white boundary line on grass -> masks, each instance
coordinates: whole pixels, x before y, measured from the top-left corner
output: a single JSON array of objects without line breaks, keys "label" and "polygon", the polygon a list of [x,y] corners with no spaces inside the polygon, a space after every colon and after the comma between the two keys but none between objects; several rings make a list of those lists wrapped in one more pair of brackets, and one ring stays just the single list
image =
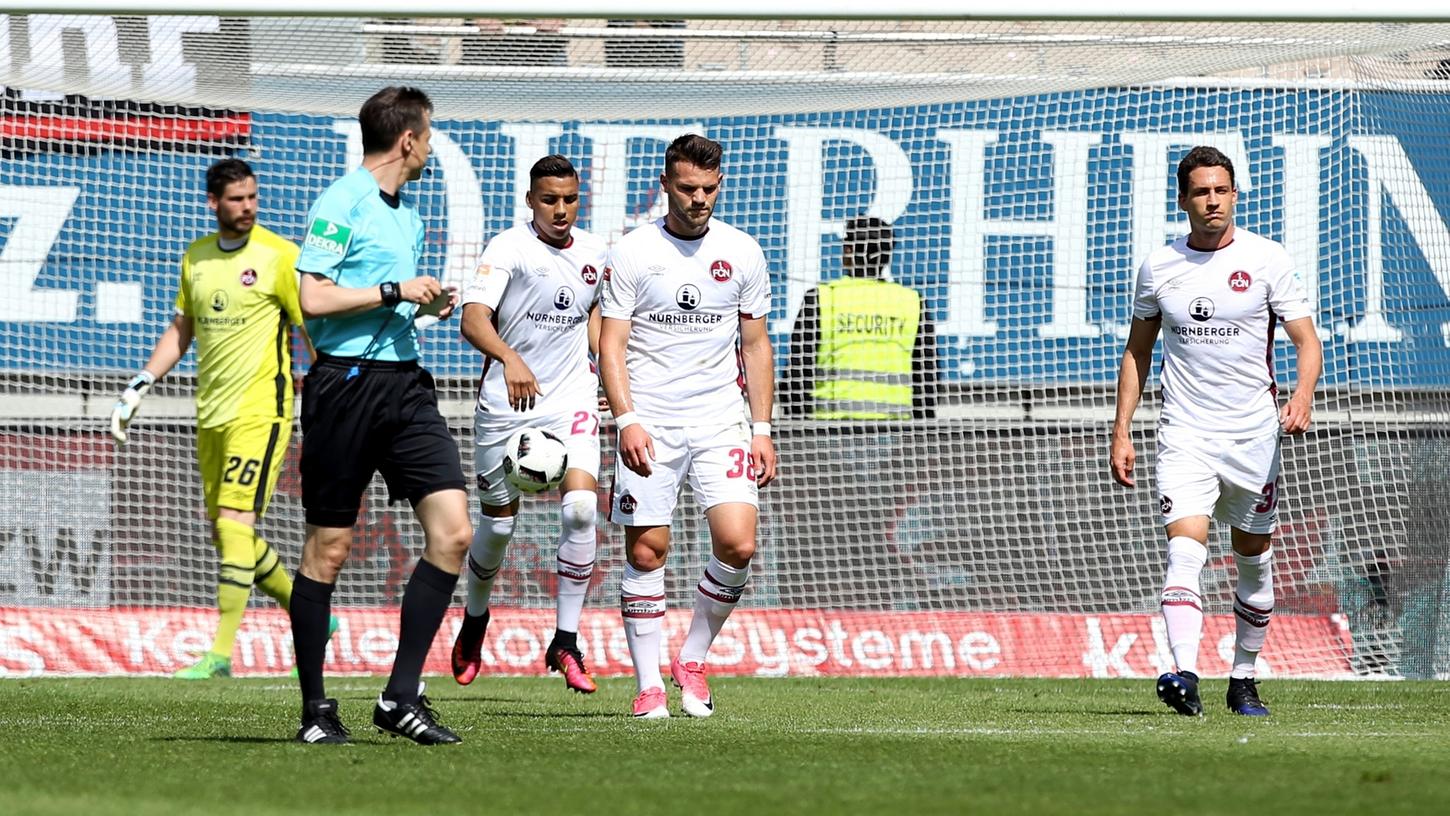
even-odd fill
[{"label": "white boundary line on grass", "polygon": [[[1080,735],[1097,736],[1124,735],[1125,729],[1037,728],[964,727],[872,728],[789,728],[781,730],[787,733],[800,735],[927,736],[977,735],[982,736],[1063,736]],[[1265,731],[1260,733],[1243,735],[1255,739],[1266,739],[1276,737],[1287,737],[1309,739],[1334,738],[1365,738],[1442,737],[1444,732],[1438,730],[1419,732],[1353,731]]]},{"label": "white boundary line on grass", "polygon": [[[1143,734],[1122,729],[964,727],[953,728],[812,728],[790,727],[755,729],[762,733],[776,733],[797,736],[1019,736],[1025,737],[1052,736],[1139,736]],[[1313,739],[1377,738],[1382,739],[1416,738],[1437,739],[1445,736],[1441,730],[1395,732],[1375,731],[1263,731],[1236,734],[1224,733],[1225,738],[1242,738],[1249,742],[1276,738]],[[523,733],[538,733],[538,728],[517,726],[502,722],[491,722],[480,730],[488,732]],[[547,733],[587,733],[597,731],[598,727],[571,725],[564,727],[548,729]],[[671,717],[672,720],[687,721],[688,717]],[[629,719],[621,712],[620,720]],[[659,727],[654,724],[641,727]],[[1151,728],[1144,731],[1159,731]]]}]

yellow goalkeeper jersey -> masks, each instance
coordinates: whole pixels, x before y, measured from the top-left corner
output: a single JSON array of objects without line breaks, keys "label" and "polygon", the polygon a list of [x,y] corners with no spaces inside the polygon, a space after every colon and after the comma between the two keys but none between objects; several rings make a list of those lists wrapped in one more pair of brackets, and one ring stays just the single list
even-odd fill
[{"label": "yellow goalkeeper jersey", "polygon": [[197,360],[197,421],[200,428],[215,427],[239,417],[293,417],[293,392],[291,369],[290,326],[303,324],[295,265],[300,248],[261,226],[254,226],[246,245],[230,252],[220,249],[215,232],[193,242],[184,253],[176,309],[193,320]]}]

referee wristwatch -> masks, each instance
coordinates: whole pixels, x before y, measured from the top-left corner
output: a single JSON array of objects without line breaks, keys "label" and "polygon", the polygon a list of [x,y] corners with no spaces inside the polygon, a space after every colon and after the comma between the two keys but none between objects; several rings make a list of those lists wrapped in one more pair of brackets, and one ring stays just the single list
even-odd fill
[{"label": "referee wristwatch", "polygon": [[383,305],[389,307],[397,306],[402,300],[402,295],[398,282],[388,281],[380,284],[379,288]]}]

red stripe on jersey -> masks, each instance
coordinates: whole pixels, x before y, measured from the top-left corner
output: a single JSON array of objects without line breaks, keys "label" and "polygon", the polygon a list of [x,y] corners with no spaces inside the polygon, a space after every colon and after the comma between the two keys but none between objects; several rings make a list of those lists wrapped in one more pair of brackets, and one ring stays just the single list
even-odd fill
[{"label": "red stripe on jersey", "polygon": [[[494,361],[490,356],[484,354],[484,362],[478,382],[476,401],[481,404],[484,402],[483,398],[486,376],[490,368]],[[498,315],[497,311],[493,311],[490,315],[489,320],[497,334],[498,329]]]},{"label": "red stripe on jersey", "polygon": [[554,244],[545,238],[545,237],[531,222],[530,226],[534,231],[535,236],[540,242],[556,249],[567,249],[573,246],[574,242],[574,237],[571,232],[566,243],[562,246]]},{"label": "red stripe on jersey", "polygon": [[476,400],[482,402],[484,387],[487,373],[493,362],[492,358],[485,355],[483,365],[480,376],[478,380]]},{"label": "red stripe on jersey", "polygon": [[748,398],[748,393],[747,380],[745,372],[745,365],[742,348],[737,344],[735,351],[736,352],[737,372],[737,384],[743,394]]},{"label": "red stripe on jersey", "polygon": [[1266,354],[1265,359],[1269,381],[1269,392],[1276,397],[1278,392],[1274,371],[1273,355],[1275,332],[1278,321],[1278,317],[1271,308],[1269,314],[1269,323],[1267,331]]}]

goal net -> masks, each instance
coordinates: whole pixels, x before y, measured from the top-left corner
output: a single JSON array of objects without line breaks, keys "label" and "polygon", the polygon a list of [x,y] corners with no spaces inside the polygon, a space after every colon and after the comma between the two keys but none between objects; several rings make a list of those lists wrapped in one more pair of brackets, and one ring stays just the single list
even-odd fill
[{"label": "goal net", "polygon": [[[463,4],[431,2],[378,17],[64,14],[0,14],[0,586],[0,673],[172,671],[209,644],[217,565],[196,475],[191,355],[147,397],[127,448],[114,451],[105,425],[112,403],[171,317],[182,250],[214,225],[203,194],[205,167],[228,155],[249,160],[261,181],[261,224],[296,241],[312,198],[361,159],[355,113],[366,96],[388,83],[422,86],[436,102],[433,174],[410,186],[429,229],[423,271],[460,283],[489,238],[524,217],[528,166],[548,152],[567,154],[583,172],[581,227],[613,239],[664,212],[657,181],[667,141],[693,130],[723,143],[726,182],[716,215],[758,238],[772,267],[771,331],[782,385],[776,424],[783,479],[763,492],[760,546],[744,602],[712,652],[716,672],[1096,676],[1153,675],[1171,665],[1157,611],[1165,553],[1153,484],[1156,374],[1137,414],[1138,488],[1118,488],[1108,476],[1108,438],[1136,266],[1149,251],[1185,231],[1172,169],[1191,145],[1213,144],[1236,164],[1240,225],[1285,244],[1309,292],[1326,357],[1313,430],[1286,443],[1274,623],[1262,661],[1268,675],[1450,674],[1447,580],[1450,509],[1450,25],[1411,21],[1318,22],[1001,19],[551,19],[437,16]],[[846,223],[879,217],[894,233],[886,274],[924,298],[936,358],[930,405],[909,421],[817,418],[809,404],[816,359],[792,334],[813,287],[842,275]],[[395,605],[423,541],[407,507],[387,506],[380,481],[370,491],[335,599],[344,622],[328,670],[384,673],[391,663]],[[557,505],[529,498],[495,591],[487,669],[535,673],[552,626]],[[623,544],[601,501],[599,560],[581,637],[598,672],[629,672],[617,607]],[[482,359],[450,325],[428,330],[423,351],[471,474],[471,397]],[[1205,576],[1204,672],[1226,674],[1232,650],[1232,563],[1225,530],[1217,524]],[[668,640],[679,642],[709,545],[702,514],[686,493],[674,525]],[[258,595],[235,654],[238,672],[284,672],[291,662],[286,617]],[[295,570],[303,533],[294,447],[261,531]],[[1271,359],[1280,388],[1294,388],[1294,348],[1281,339]],[[615,466],[607,443],[600,496]],[[442,670],[447,626],[429,668]]]}]

